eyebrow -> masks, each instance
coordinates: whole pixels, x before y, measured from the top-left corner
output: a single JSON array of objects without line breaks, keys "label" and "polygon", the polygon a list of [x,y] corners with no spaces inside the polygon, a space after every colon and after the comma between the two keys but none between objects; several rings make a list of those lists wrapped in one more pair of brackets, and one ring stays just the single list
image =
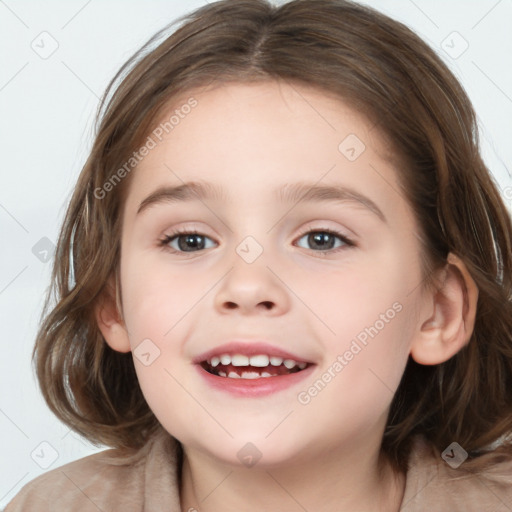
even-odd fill
[{"label": "eyebrow", "polygon": [[[299,182],[286,185],[274,190],[275,199],[282,203],[315,202],[313,203],[329,202],[333,203],[348,202],[355,203],[364,207],[375,214],[382,222],[386,223],[387,219],[377,204],[368,197],[349,187],[338,185],[318,185],[314,183]],[[137,214],[139,214],[151,206],[162,203],[187,202],[197,200],[215,199],[221,201],[226,201],[227,197],[223,189],[211,183],[202,181],[190,181],[174,187],[165,186],[158,188],[143,200],[138,207]]]}]

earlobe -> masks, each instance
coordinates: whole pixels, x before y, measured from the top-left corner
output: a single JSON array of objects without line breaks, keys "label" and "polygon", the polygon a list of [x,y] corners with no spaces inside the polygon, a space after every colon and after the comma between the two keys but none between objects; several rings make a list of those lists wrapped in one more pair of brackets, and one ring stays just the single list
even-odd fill
[{"label": "earlobe", "polygon": [[430,294],[429,299],[430,304],[428,308],[431,312],[428,317],[420,320],[420,326],[412,342],[411,349],[411,356],[418,364],[431,365],[439,364],[449,359],[464,347],[469,341],[473,332],[476,314],[478,294],[478,289],[464,262],[454,254],[450,253],[447,258],[447,264],[442,271],[443,275],[438,290]]},{"label": "earlobe", "polygon": [[115,297],[115,286],[110,280],[102,296],[98,301],[95,307],[95,316],[97,324],[107,344],[114,350],[121,352],[129,352],[131,349],[127,330]]}]

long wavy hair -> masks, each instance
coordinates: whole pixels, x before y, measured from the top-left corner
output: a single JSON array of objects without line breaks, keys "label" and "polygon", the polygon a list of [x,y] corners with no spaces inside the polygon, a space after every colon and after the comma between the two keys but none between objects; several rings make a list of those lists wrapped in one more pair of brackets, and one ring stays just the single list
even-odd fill
[{"label": "long wavy hair", "polygon": [[139,387],[131,355],[110,350],[97,327],[94,310],[110,279],[117,275],[120,257],[121,215],[130,175],[105,194],[98,194],[141,145],[173,98],[197,87],[233,82],[244,83],[273,80],[312,86],[349,104],[374,123],[392,146],[403,192],[421,227],[424,285],[429,287],[431,272],[445,265],[449,251],[462,258],[479,289],[476,323],[470,342],[451,359],[436,366],[422,366],[409,359],[401,382],[393,399],[382,444],[382,452],[397,470],[406,471],[412,437],[420,433],[439,453],[455,440],[471,455],[463,466],[480,471],[512,454],[508,436],[512,429],[512,224],[499,191],[480,155],[474,110],[463,88],[435,52],[406,26],[370,8],[346,0],[296,0],[276,6],[265,0],[223,0],[203,7],[175,21],[150,40],[120,70],[106,90],[98,112],[94,144],[78,180],[63,223],[54,262],[52,281],[34,351],[34,359],[40,386],[50,409],[67,425],[96,444],[139,450],[161,426],[148,406]]}]

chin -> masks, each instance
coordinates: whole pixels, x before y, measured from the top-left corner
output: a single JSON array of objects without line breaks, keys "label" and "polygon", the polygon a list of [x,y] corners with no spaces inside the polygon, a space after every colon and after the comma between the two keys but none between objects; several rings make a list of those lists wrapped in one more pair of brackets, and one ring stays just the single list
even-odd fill
[{"label": "chin", "polygon": [[302,451],[301,446],[289,439],[285,443],[285,440],[277,434],[273,440],[264,439],[260,432],[258,436],[246,435],[236,436],[235,439],[230,439],[224,443],[221,448],[218,444],[207,446],[203,446],[202,450],[206,449],[209,455],[219,461],[227,465],[241,469],[245,468],[270,469],[285,466],[297,462],[304,454]]}]

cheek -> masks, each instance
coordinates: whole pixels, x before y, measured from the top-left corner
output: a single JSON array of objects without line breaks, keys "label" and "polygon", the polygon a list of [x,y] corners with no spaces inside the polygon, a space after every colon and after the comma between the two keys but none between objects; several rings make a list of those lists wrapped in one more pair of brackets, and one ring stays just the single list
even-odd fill
[{"label": "cheek", "polygon": [[[410,333],[407,317],[407,307],[395,303],[395,308],[384,309],[382,319],[364,321],[363,317],[374,318],[367,313],[358,315],[358,321],[347,321],[348,330],[356,334],[352,336],[348,333],[338,335],[335,344],[331,345],[322,367],[312,380],[305,383],[297,397],[297,417],[309,424],[311,429],[319,436],[324,432],[337,432],[336,436],[353,440],[359,436],[363,437],[379,425],[383,428],[393,397],[402,377],[408,357],[408,340]],[[362,328],[357,323],[363,322]]]},{"label": "cheek", "polygon": [[351,339],[358,338],[363,342],[374,335],[379,337],[382,332],[390,332],[396,330],[398,336],[391,339],[390,343],[396,343],[407,338],[411,333],[408,322],[414,303],[417,299],[415,292],[421,283],[421,274],[419,265],[407,250],[397,251],[391,242],[388,247],[384,247],[376,257],[361,255],[354,265],[340,268],[327,274],[323,278],[317,274],[313,279],[308,279],[306,287],[302,287],[301,292],[302,296],[308,297],[308,306],[320,318],[331,333],[326,332],[325,340],[328,346],[335,347],[339,352]]},{"label": "cheek", "polygon": [[[377,259],[358,262],[358,268],[350,272],[344,269],[330,275],[325,287],[326,293],[310,293],[311,301],[310,308],[316,310],[326,327],[323,339],[325,357],[322,362],[324,373],[317,387],[323,398],[317,401],[326,407],[330,400],[341,401],[356,413],[359,405],[364,405],[372,410],[384,410],[388,406],[399,383],[406,365],[414,330],[415,309],[421,276],[420,267],[409,251],[395,251],[391,243],[389,249],[381,251]],[[305,402],[314,396],[317,390],[313,389],[305,397]]]},{"label": "cheek", "polygon": [[149,265],[141,257],[140,264],[136,261],[127,259],[121,269],[123,304],[123,310],[131,344],[136,372],[141,389],[150,408],[164,427],[174,434],[186,432],[194,435],[195,426],[204,423],[204,412],[191,398],[189,391],[189,362],[183,359],[183,347],[188,335],[189,325],[198,301],[211,287],[204,279],[191,279],[190,273],[171,271],[154,261]]},{"label": "cheek", "polygon": [[189,314],[211,287],[210,280],[206,277],[207,273],[202,272],[200,277],[195,278],[190,269],[165,266],[163,257],[151,259],[142,257],[137,260],[135,258],[125,261],[121,268],[123,311],[130,337],[132,347],[144,338],[150,338],[161,347],[175,330],[176,326]]}]

